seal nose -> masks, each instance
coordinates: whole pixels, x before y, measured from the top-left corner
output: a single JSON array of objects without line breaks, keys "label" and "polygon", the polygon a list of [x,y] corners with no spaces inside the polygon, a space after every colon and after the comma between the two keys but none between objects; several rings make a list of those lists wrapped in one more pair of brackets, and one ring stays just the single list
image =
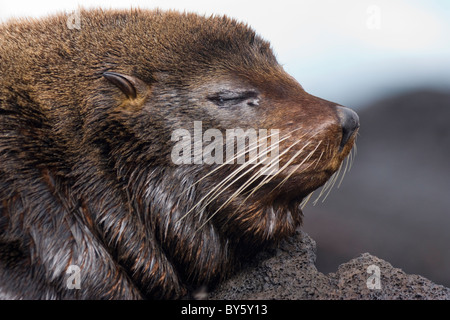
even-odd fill
[{"label": "seal nose", "polygon": [[353,134],[360,126],[359,117],[356,112],[348,108],[340,106],[337,106],[337,112],[342,128],[342,138],[340,146],[341,151]]}]

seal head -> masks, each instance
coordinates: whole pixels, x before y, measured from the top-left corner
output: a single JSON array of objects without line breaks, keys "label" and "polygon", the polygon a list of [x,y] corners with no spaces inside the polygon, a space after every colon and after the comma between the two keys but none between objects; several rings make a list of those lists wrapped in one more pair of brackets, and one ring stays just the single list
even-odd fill
[{"label": "seal head", "polygon": [[[217,283],[233,272],[242,260],[292,234],[301,223],[301,201],[324,183],[340,168],[352,148],[360,121],[353,111],[309,94],[278,63],[268,43],[246,25],[225,17],[204,17],[194,14],[141,10],[123,11],[81,10],[81,30],[68,30],[64,14],[32,22],[13,21],[1,26],[0,55],[0,152],[2,159],[0,172],[0,293],[9,298],[83,298],[97,299],[179,298],[195,287]],[[81,290],[68,289],[66,271],[74,265],[79,267]],[[268,163],[251,158],[252,150],[271,158]],[[247,147],[247,152],[238,152],[241,137]],[[255,131],[258,135],[257,144],[250,145]],[[233,139],[225,139],[227,131],[234,133]],[[174,161],[174,153],[187,161]]]}]

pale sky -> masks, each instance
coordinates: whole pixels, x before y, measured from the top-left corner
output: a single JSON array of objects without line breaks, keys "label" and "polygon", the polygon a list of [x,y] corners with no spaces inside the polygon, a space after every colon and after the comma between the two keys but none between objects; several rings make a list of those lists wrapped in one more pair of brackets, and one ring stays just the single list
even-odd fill
[{"label": "pale sky", "polygon": [[239,0],[216,1],[190,0],[186,1],[172,0],[112,0],[108,1],[98,0],[91,1],[71,0],[66,1],[46,0],[30,1],[16,0],[12,1],[2,0],[0,4],[0,21],[4,21],[11,17],[42,16],[57,12],[67,12],[75,9],[80,5],[85,7],[124,8],[130,7],[174,9],[198,12],[202,14],[226,14],[248,23],[262,36],[271,42],[279,61],[310,93],[350,107],[357,108],[384,94],[414,87],[436,87],[450,91],[450,1],[442,0],[343,0],[249,1]]}]

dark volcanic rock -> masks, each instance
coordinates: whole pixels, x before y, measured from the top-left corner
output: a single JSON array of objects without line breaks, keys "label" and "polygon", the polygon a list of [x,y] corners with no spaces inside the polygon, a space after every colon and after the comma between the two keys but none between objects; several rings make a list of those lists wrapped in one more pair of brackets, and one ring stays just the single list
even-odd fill
[{"label": "dark volcanic rock", "polygon": [[[435,284],[421,276],[415,275],[409,275],[385,261],[366,253],[357,258],[341,265],[336,272],[326,275],[316,270],[315,263],[315,242],[306,233],[299,231],[295,236],[285,241],[276,249],[262,253],[254,261],[250,263],[237,275],[221,285],[213,292],[209,294],[209,299],[239,300],[254,299],[282,299],[286,300],[311,299],[450,299],[450,289]],[[380,273],[380,289],[369,289],[367,283],[372,274],[368,272],[368,266],[375,266],[379,268]]]}]

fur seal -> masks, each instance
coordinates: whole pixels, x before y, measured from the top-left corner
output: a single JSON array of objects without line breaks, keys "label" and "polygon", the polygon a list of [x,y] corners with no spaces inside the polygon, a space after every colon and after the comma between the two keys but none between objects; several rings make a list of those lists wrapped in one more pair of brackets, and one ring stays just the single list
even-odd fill
[{"label": "fur seal", "polygon": [[[154,10],[80,10],[80,28],[67,28],[67,15],[60,14],[37,20],[14,20],[0,26],[0,297],[7,299],[178,299],[197,287],[217,283],[236,270],[240,261],[292,234],[301,223],[302,213],[299,205],[304,198],[327,181],[338,169],[352,148],[359,125],[358,116],[351,110],[308,94],[278,63],[269,44],[246,25],[230,18]],[[175,142],[171,138],[174,131],[183,128],[191,132],[195,121],[221,132],[234,128],[279,129],[279,168],[271,175],[262,175],[259,164],[175,164],[171,157]],[[71,270],[77,271],[77,278],[71,279]]]}]

